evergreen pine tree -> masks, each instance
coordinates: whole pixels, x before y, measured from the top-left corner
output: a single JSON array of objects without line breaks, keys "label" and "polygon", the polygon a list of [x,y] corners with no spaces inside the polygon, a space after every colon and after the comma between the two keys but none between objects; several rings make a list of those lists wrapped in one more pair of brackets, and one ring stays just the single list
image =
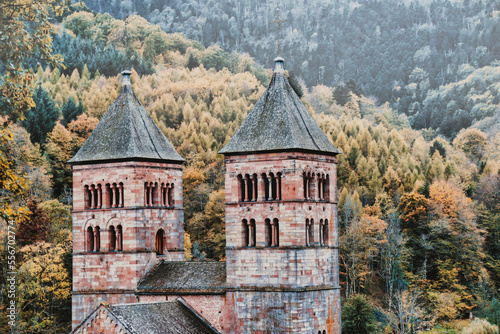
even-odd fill
[{"label": "evergreen pine tree", "polygon": [[194,53],[190,53],[186,66],[191,70],[197,67],[199,67],[200,64],[198,60],[193,54]]},{"label": "evergreen pine tree", "polygon": [[62,114],[63,118],[61,122],[62,126],[67,126],[71,121],[76,119],[79,115],[83,113],[83,106],[80,102],[77,106],[72,97],[69,97],[67,101],[64,104],[62,108]]},{"label": "evergreen pine tree", "polygon": [[48,133],[51,132],[59,118],[60,114],[53,101],[45,90],[39,85],[35,92],[34,99],[36,106],[27,111],[25,115],[26,117],[22,124],[29,133],[30,133],[32,142],[42,144],[45,140]]},{"label": "evergreen pine tree", "polygon": [[343,106],[348,102],[351,100],[351,92],[349,88],[345,85],[343,84],[339,84],[334,90],[333,95],[335,100],[337,104]]}]

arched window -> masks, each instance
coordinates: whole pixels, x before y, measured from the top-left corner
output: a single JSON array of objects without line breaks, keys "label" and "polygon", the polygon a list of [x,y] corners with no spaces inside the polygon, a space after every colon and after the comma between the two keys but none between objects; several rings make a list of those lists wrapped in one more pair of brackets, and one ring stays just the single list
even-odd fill
[{"label": "arched window", "polygon": [[279,172],[277,174],[277,200],[281,200],[282,198],[282,179],[281,181],[282,174],[283,173]]},{"label": "arched window", "polygon": [[323,198],[324,200],[329,201],[330,199],[330,179],[328,173],[324,181],[324,185],[323,190],[324,191]]},{"label": "arched window", "polygon": [[271,187],[271,196],[270,200],[276,200],[277,198],[277,181],[275,175],[272,173],[270,173]]},{"label": "arched window", "polygon": [[156,238],[156,254],[159,255],[163,255],[164,253],[164,233],[163,229],[161,229],[157,231]]},{"label": "arched window", "polygon": [[246,196],[245,200],[247,201],[251,201],[253,198],[253,187],[252,180],[250,176],[251,175],[246,174],[245,177],[246,192]]},{"label": "arched window", "polygon": [[305,224],[305,245],[308,246],[309,246],[309,219],[306,219]]},{"label": "arched window", "polygon": [[275,247],[279,246],[279,223],[278,219],[274,218],[272,224],[272,246],[276,246]]},{"label": "arched window", "polygon": [[322,176],[319,172],[316,176],[317,180],[317,186],[318,200],[322,200],[323,198],[323,191],[322,189],[324,185]]},{"label": "arched window", "polygon": [[266,174],[264,173],[262,173],[263,189],[264,196],[264,200],[270,200],[270,193],[269,180]]},{"label": "arched window", "polygon": [[98,252],[100,251],[100,229],[97,225],[95,228],[95,242],[94,247],[95,245],[95,251]]},{"label": "arched window", "polygon": [[250,242],[249,246],[251,247],[255,247],[256,245],[256,227],[255,220],[253,219],[250,220],[250,226],[249,224],[250,229],[249,234],[250,238]]},{"label": "arched window", "polygon": [[320,219],[319,224],[319,240],[318,238],[320,246],[324,245],[323,244],[323,231],[324,233],[323,224],[324,224],[323,219]]},{"label": "arched window", "polygon": [[272,246],[272,228],[270,219],[265,219],[265,245],[269,247]]},{"label": "arched window", "polygon": [[329,244],[329,230],[328,221],[326,218],[323,227],[323,245],[328,246]]},{"label": "arched window", "polygon": [[258,200],[258,179],[257,174],[253,174],[253,200],[256,201]]},{"label": "arched window", "polygon": [[155,182],[153,187],[152,196],[152,206],[158,206],[160,203],[160,198],[159,187],[157,182]]},{"label": "arched window", "polygon": [[308,176],[308,199],[313,200],[314,198],[314,173],[310,173],[309,171]]},{"label": "arched window", "polygon": [[307,191],[308,189],[308,178],[306,172],[303,172],[303,189],[304,195],[303,193],[304,199],[307,199],[308,197]]},{"label": "arched window", "polygon": [[174,206],[174,185],[172,182],[168,188],[168,206]]},{"label": "arched window", "polygon": [[245,199],[245,182],[241,174],[239,174],[238,177],[238,181],[240,196],[240,201],[244,201]]},{"label": "arched window", "polygon": [[116,229],[116,250],[118,251],[122,251],[123,249],[123,235],[122,226],[120,225],[118,225]]},{"label": "arched window", "polygon": [[116,233],[115,229],[113,225],[112,224],[109,228],[109,251],[115,251],[116,247]]},{"label": "arched window", "polygon": [[146,182],[144,184],[144,204],[145,206],[149,206],[150,204],[150,189],[149,184],[150,183]]},{"label": "arched window", "polygon": [[88,185],[85,185],[84,190],[84,205],[85,209],[90,209],[91,197],[90,190]]},{"label": "arched window", "polygon": [[107,208],[111,208],[112,206],[112,192],[111,187],[109,183],[108,182],[105,186],[104,201],[104,206]]},{"label": "arched window", "polygon": [[90,225],[87,229],[87,252],[93,252],[94,250],[94,234],[93,229]]},{"label": "arched window", "polygon": [[167,196],[166,198],[167,193],[167,189],[165,183],[162,182],[160,185],[160,200],[159,202],[161,207],[168,206],[166,205],[167,201]]},{"label": "arched window", "polygon": [[242,220],[243,228],[243,246],[248,248],[250,240],[249,225],[247,220],[245,219]]},{"label": "arched window", "polygon": [[313,246],[315,241],[314,240],[314,220],[312,219],[310,220],[309,229],[309,246]]}]

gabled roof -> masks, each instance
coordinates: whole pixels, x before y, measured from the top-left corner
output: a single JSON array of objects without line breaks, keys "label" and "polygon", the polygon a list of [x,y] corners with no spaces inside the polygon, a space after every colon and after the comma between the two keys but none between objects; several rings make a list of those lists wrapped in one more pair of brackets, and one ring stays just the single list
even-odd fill
[{"label": "gabled roof", "polygon": [[218,152],[225,154],[231,154],[276,151],[309,151],[335,155],[341,152],[333,146],[293,89],[290,84],[283,68],[283,59],[278,57],[275,61],[274,73],[270,85],[255,105],[227,145]]},{"label": "gabled roof", "polygon": [[68,161],[72,164],[80,164],[111,161],[116,160],[131,160],[164,161],[180,162],[184,161],[158,127],[133,92],[130,81],[130,71],[124,71],[121,90],[117,98],[112,104],[89,137],[74,157]]},{"label": "gabled roof", "polygon": [[138,285],[137,293],[151,293],[196,294],[221,294],[225,293],[226,277],[226,262],[210,262],[206,261],[192,262],[178,262],[162,261],[145,276]]},{"label": "gabled roof", "polygon": [[99,333],[106,330],[106,323],[101,323],[98,319],[104,319],[117,325],[124,333],[143,334],[183,334],[187,333],[196,334],[215,334],[219,333],[186,304],[180,299],[171,301],[144,303],[139,303],[112,305],[102,304],[98,307],[78,326],[70,333],[77,334],[83,333],[88,326],[93,326],[92,330]]}]

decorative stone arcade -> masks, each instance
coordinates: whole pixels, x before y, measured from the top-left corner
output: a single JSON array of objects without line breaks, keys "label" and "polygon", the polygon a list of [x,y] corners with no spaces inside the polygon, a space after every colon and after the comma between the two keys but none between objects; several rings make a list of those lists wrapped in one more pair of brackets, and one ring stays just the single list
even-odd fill
[{"label": "decorative stone arcade", "polygon": [[329,141],[291,87],[285,74],[283,59],[278,57],[275,61],[274,73],[270,85],[227,145],[219,153],[225,154],[225,192],[227,291],[226,296],[226,333],[340,333],[340,291],[338,275],[337,205],[336,190],[336,155],[340,153]]},{"label": "decorative stone arcade", "polygon": [[138,301],[135,293],[139,280],[161,258],[176,261],[183,260],[183,233],[182,164],[183,160],[164,136],[132,91],[129,71],[125,71],[120,93],[82,147],[70,162],[73,169],[73,307],[73,328],[84,320],[102,301],[112,304],[133,303]]}]

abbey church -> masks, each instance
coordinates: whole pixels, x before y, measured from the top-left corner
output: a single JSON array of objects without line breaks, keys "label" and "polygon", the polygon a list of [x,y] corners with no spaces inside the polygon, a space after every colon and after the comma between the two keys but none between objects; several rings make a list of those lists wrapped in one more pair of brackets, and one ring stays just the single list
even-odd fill
[{"label": "abbey church", "polygon": [[329,141],[290,85],[284,69],[284,59],[277,57],[271,83],[232,138],[219,152],[224,155],[225,173],[225,206],[226,262],[190,262],[184,261],[183,166],[184,161],[160,130],[133,92],[129,71],[122,72],[122,90],[78,153],[69,161],[73,170],[73,297],[72,301],[73,333],[280,333],[337,334],[341,332],[338,264],[336,164],[339,152]]}]

